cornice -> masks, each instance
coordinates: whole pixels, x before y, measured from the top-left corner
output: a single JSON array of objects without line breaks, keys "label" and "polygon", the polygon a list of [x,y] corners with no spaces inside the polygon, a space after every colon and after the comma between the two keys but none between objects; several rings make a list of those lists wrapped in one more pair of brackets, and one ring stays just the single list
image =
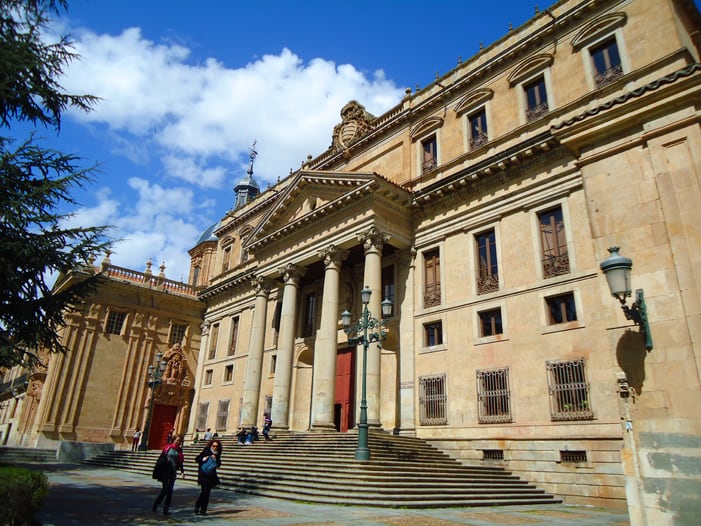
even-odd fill
[{"label": "cornice", "polygon": [[255,274],[255,269],[249,269],[249,270],[226,279],[225,281],[217,283],[201,291],[198,296],[202,300],[208,302],[213,298],[224,293],[232,289],[244,286],[250,288],[252,279]]}]

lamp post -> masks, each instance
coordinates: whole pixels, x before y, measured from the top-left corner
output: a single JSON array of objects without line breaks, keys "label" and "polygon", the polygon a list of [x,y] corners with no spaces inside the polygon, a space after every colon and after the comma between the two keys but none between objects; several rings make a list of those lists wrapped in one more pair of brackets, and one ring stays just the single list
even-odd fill
[{"label": "lamp post", "polygon": [[148,384],[151,389],[151,394],[147,416],[142,436],[142,440],[138,450],[143,451],[148,450],[148,441],[150,432],[151,422],[153,414],[156,388],[162,382],[162,378],[167,366],[167,361],[162,358],[162,352],[156,352],[156,365],[150,364],[147,370]]},{"label": "lamp post", "polygon": [[600,263],[600,267],[606,278],[612,296],[619,300],[626,319],[633,321],[639,327],[645,338],[645,346],[648,351],[653,350],[653,343],[647,317],[647,312],[644,297],[643,289],[636,289],[636,300],[632,303],[630,307],[626,304],[626,298],[631,296],[630,274],[632,269],[633,261],[629,258],[622,256],[618,253],[620,247],[615,246],[608,249],[610,256]]},{"label": "lamp post", "polygon": [[371,455],[368,444],[367,400],[366,395],[367,363],[367,354],[369,343],[378,342],[384,339],[386,335],[384,318],[391,316],[393,304],[389,299],[382,300],[381,304],[383,320],[371,317],[368,307],[372,291],[366,284],[361,293],[361,299],[363,306],[360,320],[355,324],[351,326],[351,313],[347,310],[342,313],[343,330],[348,336],[348,344],[353,345],[363,344],[363,357],[361,385],[360,417],[358,427],[358,443],[355,453],[355,460],[366,461],[370,460]]}]

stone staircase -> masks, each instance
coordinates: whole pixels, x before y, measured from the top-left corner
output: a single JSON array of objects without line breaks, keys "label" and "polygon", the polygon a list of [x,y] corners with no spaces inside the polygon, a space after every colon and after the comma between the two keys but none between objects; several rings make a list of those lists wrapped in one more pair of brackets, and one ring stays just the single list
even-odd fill
[{"label": "stone staircase", "polygon": [[[259,441],[251,445],[237,445],[232,437],[221,437],[223,448],[222,465],[218,471],[222,489],[271,497],[318,503],[388,507],[424,508],[466,506],[517,505],[540,504],[561,502],[552,496],[498,467],[480,466],[465,466],[420,439],[371,431],[368,442],[373,458],[367,462],[354,461],[357,433],[301,433],[278,431],[271,442]],[[138,452],[115,451],[99,455],[86,461],[90,465],[128,470],[150,476],[159,451]],[[193,480],[197,471],[194,460],[202,445],[184,447],[186,476]]]},{"label": "stone staircase", "polygon": [[43,463],[45,464],[57,462],[57,451],[52,449],[39,449],[19,447],[4,446],[0,446],[0,464],[6,464],[13,465],[25,463]]}]

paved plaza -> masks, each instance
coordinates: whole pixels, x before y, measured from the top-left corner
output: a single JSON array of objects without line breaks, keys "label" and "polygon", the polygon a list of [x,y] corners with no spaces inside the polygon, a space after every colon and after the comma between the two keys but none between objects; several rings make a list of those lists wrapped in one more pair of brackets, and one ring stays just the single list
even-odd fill
[{"label": "paved plaza", "polygon": [[[50,491],[41,510],[35,517],[43,526],[110,525],[195,524],[205,526],[236,525],[286,526],[291,525],[324,526],[357,525],[380,526],[402,526],[406,525],[439,526],[467,525],[474,526],[506,525],[607,526],[629,526],[627,512],[561,505],[434,509],[422,510],[320,505],[252,496],[216,489],[212,492],[209,513],[206,517],[194,515],[193,508],[199,489],[193,477],[188,480],[177,479],[170,516],[151,512],[151,506],[160,489],[160,484],[148,477],[123,471],[72,465],[44,466],[50,480]],[[38,469],[37,465],[26,465],[33,469]]]}]

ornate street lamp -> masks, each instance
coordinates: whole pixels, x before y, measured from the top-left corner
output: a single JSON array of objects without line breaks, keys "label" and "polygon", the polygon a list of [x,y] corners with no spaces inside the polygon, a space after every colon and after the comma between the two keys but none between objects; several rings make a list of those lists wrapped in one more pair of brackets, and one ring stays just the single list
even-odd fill
[{"label": "ornate street lamp", "polygon": [[636,301],[629,307],[626,303],[626,298],[631,296],[630,274],[632,269],[633,261],[629,258],[622,256],[618,253],[620,247],[613,246],[608,249],[610,256],[601,263],[600,267],[605,275],[611,293],[620,303],[626,319],[630,320],[640,327],[640,331],[644,334],[646,349],[649,351],[653,349],[653,343],[647,317],[646,305],[645,305],[643,289],[636,289]]},{"label": "ornate street lamp", "polygon": [[156,365],[150,364],[147,370],[148,384],[151,390],[151,394],[146,421],[139,450],[144,451],[148,449],[148,443],[152,418],[153,414],[156,388],[162,382],[162,378],[167,366],[167,360],[162,359],[162,352],[156,352]]},{"label": "ornate street lamp", "polygon": [[367,403],[366,394],[367,362],[367,354],[369,343],[379,342],[386,337],[385,319],[392,315],[393,303],[388,299],[382,300],[381,305],[383,319],[378,319],[370,316],[368,306],[372,292],[366,284],[361,293],[361,299],[363,306],[361,318],[355,325],[351,325],[351,313],[346,310],[341,315],[344,332],[348,335],[348,343],[355,346],[361,344],[363,345],[362,381],[361,388],[360,417],[358,427],[358,443],[355,453],[355,460],[366,461],[370,460],[371,455],[368,445]]}]

